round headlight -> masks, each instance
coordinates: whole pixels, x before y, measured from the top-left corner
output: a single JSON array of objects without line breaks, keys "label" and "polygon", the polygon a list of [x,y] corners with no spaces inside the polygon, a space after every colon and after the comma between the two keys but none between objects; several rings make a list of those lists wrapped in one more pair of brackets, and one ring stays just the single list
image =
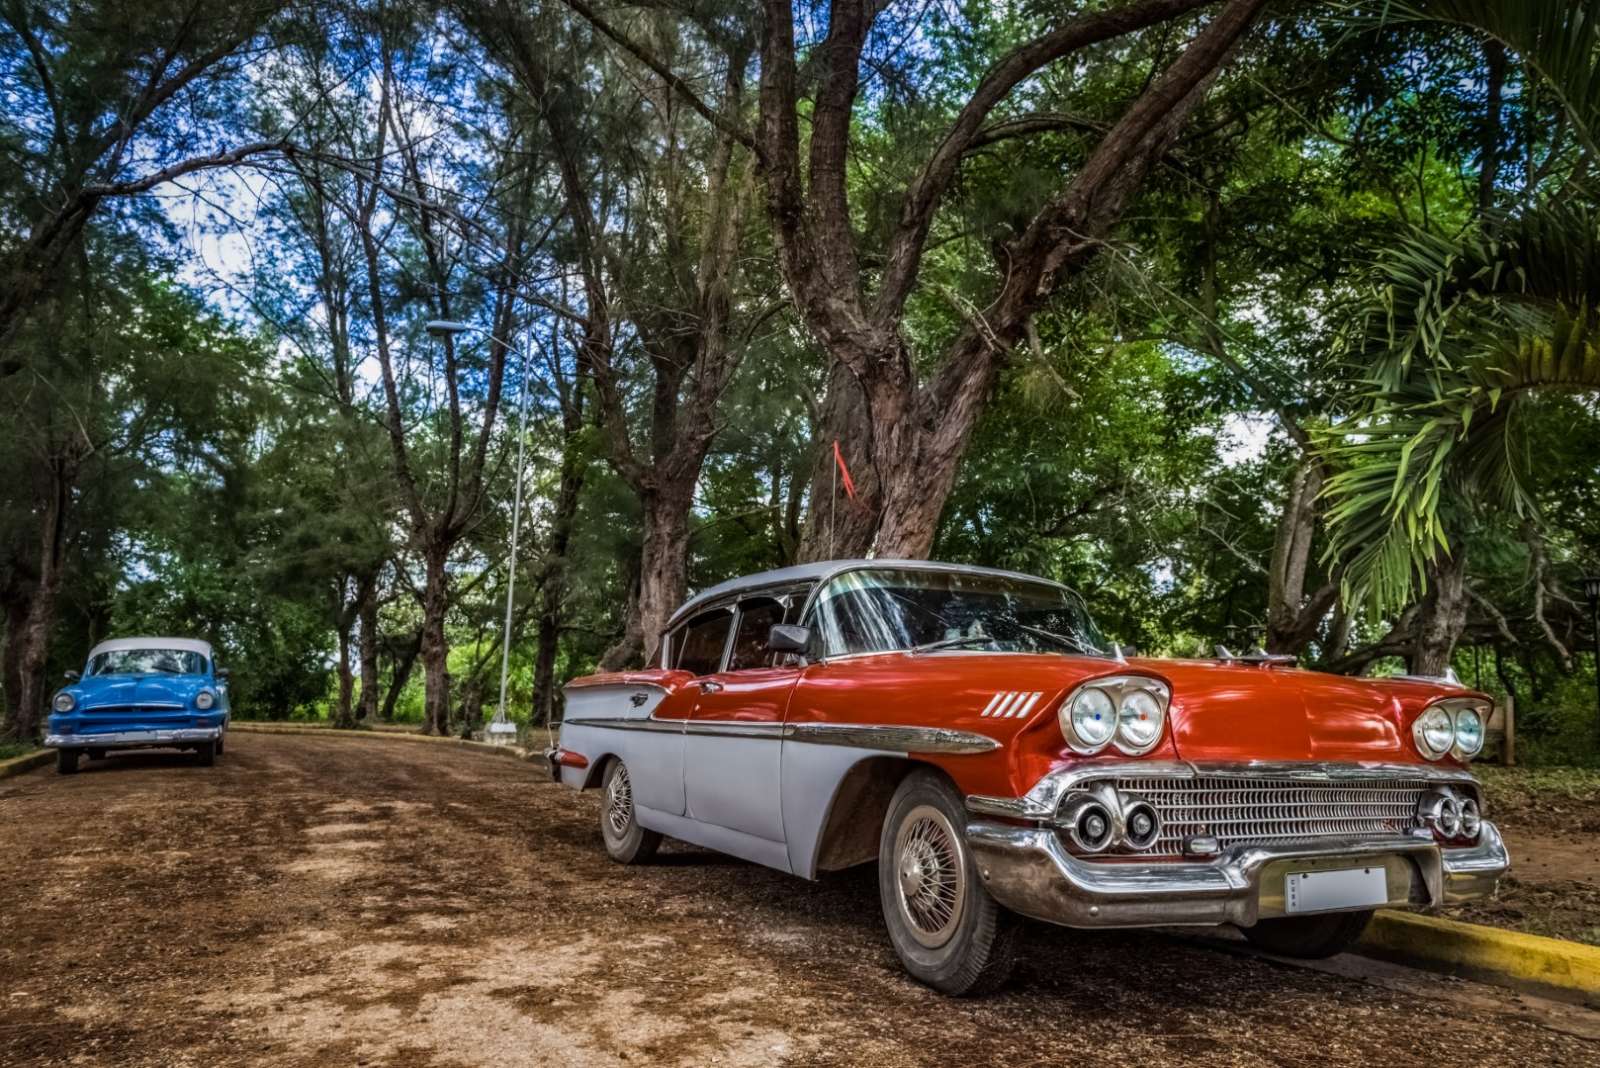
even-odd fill
[{"label": "round headlight", "polygon": [[1117,739],[1118,748],[1130,755],[1138,755],[1148,751],[1159,742],[1162,732],[1165,712],[1161,701],[1149,691],[1140,689],[1127,691],[1121,698],[1118,714]]},{"label": "round headlight", "polygon": [[1447,710],[1436,705],[1428,708],[1414,721],[1413,728],[1414,741],[1420,753],[1429,760],[1440,759],[1455,742],[1455,730],[1451,715]]},{"label": "round headlight", "polygon": [[212,708],[215,703],[215,695],[207,690],[202,690],[195,696],[195,704],[198,709],[205,710]]},{"label": "round headlight", "polygon": [[1459,807],[1460,831],[1462,836],[1469,838],[1476,838],[1480,832],[1482,823],[1481,813],[1477,803],[1469,798],[1461,800]]},{"label": "round headlight", "polygon": [[76,707],[76,701],[72,694],[62,691],[55,696],[53,702],[53,707],[56,712],[61,713],[66,713],[70,712]]},{"label": "round headlight", "polygon": [[1485,731],[1483,717],[1475,707],[1464,706],[1457,709],[1454,716],[1454,737],[1455,747],[1461,755],[1470,757],[1478,753],[1484,747]]},{"label": "round headlight", "polygon": [[1060,718],[1063,733],[1069,744],[1075,751],[1086,754],[1097,752],[1110,741],[1117,727],[1117,713],[1110,696],[1103,690],[1093,687],[1086,687],[1078,693],[1062,711]]}]

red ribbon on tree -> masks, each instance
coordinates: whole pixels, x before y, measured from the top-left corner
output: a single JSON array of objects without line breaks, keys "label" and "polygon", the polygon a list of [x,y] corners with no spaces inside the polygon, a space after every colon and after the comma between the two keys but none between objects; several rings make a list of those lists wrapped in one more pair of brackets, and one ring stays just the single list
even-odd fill
[{"label": "red ribbon on tree", "polygon": [[840,473],[846,493],[850,500],[856,501],[855,486],[842,454],[839,442],[837,438],[833,444],[834,457]]}]

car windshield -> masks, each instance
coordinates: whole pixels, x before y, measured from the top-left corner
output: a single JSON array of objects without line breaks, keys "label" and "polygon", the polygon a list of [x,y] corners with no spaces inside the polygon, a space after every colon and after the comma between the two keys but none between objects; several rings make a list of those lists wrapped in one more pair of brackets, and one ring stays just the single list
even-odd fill
[{"label": "car windshield", "polygon": [[101,652],[92,657],[88,666],[88,675],[131,674],[204,674],[207,661],[202,654],[191,651],[161,648],[134,648]]},{"label": "car windshield", "polygon": [[851,570],[835,576],[820,593],[812,615],[813,625],[821,632],[825,656],[904,650],[928,653],[940,649],[1106,655],[1111,648],[1096,627],[1081,599],[1069,590],[1044,581],[972,572],[884,568]]}]

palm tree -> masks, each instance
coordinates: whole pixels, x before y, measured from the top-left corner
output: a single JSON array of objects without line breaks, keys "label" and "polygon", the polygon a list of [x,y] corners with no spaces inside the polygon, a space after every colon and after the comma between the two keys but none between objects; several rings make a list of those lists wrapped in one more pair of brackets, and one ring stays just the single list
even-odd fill
[{"label": "palm tree", "polygon": [[1326,433],[1321,444],[1333,472],[1327,484],[1330,557],[1343,561],[1348,592],[1378,612],[1397,610],[1420,594],[1446,617],[1413,645],[1412,669],[1435,674],[1444,668],[1465,620],[1460,532],[1465,522],[1485,509],[1534,510],[1526,479],[1531,459],[1520,445],[1517,416],[1535,390],[1600,390],[1600,206],[1583,176],[1596,154],[1595,134],[1600,128],[1600,0],[1423,0],[1386,6],[1381,18],[1452,23],[1472,29],[1519,57],[1560,103],[1579,145],[1579,160],[1557,196],[1507,212],[1485,212],[1478,226],[1451,238],[1419,230],[1378,257],[1374,284],[1350,331],[1349,355],[1362,388],[1351,417]]}]

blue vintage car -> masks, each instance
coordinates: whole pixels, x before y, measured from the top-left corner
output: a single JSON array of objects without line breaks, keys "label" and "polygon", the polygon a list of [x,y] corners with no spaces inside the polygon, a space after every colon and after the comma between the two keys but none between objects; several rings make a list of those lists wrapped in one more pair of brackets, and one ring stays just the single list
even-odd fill
[{"label": "blue vintage car", "polygon": [[158,747],[192,750],[201,764],[210,766],[222,752],[230,715],[226,671],[217,669],[212,647],[205,641],[165,637],[117,639],[100,643],[91,650],[83,673],[68,672],[69,684],[55,695],[44,745],[57,748],[59,773],[76,773],[82,755],[101,760],[111,750]]}]

